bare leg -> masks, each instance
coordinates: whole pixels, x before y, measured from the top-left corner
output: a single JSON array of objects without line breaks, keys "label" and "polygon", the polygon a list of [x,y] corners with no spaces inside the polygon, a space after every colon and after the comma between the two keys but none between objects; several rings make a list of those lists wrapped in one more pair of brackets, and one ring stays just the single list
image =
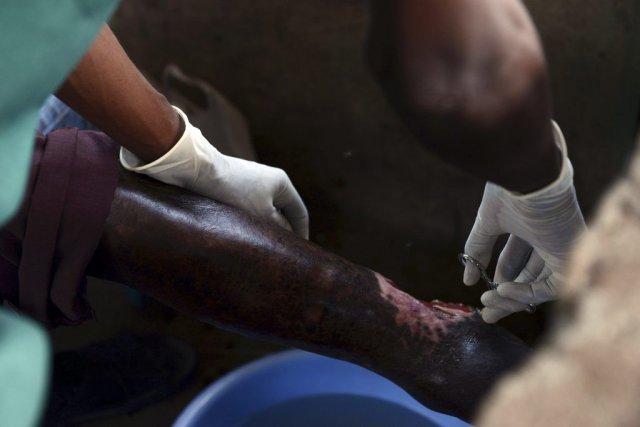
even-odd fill
[{"label": "bare leg", "polygon": [[484,180],[491,181],[511,190],[526,193],[546,186],[558,176],[562,158],[554,142],[550,125],[551,103],[545,56],[536,30],[521,0],[370,0],[372,15],[367,47],[370,66],[391,103],[416,135],[431,151],[450,163]]},{"label": "bare leg", "polygon": [[394,287],[393,283],[370,270],[355,265],[314,245],[226,206],[172,187],[127,174],[122,177],[102,240],[92,264],[91,274],[130,285],[185,313],[222,327],[351,361],[375,370],[400,384],[429,407],[469,419],[480,401],[501,374],[519,362],[529,352],[524,345],[504,330],[484,324],[475,312],[466,306],[421,302]]}]

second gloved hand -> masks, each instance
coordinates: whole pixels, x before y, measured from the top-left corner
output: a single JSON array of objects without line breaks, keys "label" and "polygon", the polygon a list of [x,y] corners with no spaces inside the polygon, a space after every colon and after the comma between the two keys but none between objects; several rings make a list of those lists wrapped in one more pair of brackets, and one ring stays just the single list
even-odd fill
[{"label": "second gloved hand", "polygon": [[210,198],[244,210],[256,216],[270,220],[306,239],[309,233],[309,222],[307,210],[300,196],[283,170],[245,160],[224,155],[211,145],[198,129],[189,123],[188,119],[182,111],[175,107],[185,124],[184,134],[170,151],[160,158],[148,164],[141,164],[140,160],[131,152],[122,147],[120,155],[121,164],[127,169],[139,173],[145,174],[165,183],[180,186]]},{"label": "second gloved hand", "polygon": [[[556,298],[558,289],[564,281],[563,271],[574,242],[586,227],[579,207],[573,182],[573,168],[568,158],[566,144],[560,129],[554,121],[553,126],[555,140],[562,152],[563,163],[560,175],[553,183],[542,189],[528,195],[518,195],[492,183],[487,183],[475,223],[466,243],[465,252],[479,261],[486,267],[489,263],[496,240],[501,234],[510,234],[507,244],[499,256],[494,281],[500,284],[497,289],[483,293],[481,300],[485,307],[482,311],[482,318],[489,323],[494,323],[512,313],[526,310],[528,304],[539,304]],[[479,280],[480,274],[474,266],[466,265],[463,281],[467,285],[473,285]]]}]

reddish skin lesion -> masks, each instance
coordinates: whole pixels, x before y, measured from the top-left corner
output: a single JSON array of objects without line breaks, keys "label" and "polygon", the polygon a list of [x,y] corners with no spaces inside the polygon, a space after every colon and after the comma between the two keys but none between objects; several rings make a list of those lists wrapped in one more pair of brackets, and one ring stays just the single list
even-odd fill
[{"label": "reddish skin lesion", "polygon": [[424,305],[432,309],[441,311],[449,314],[453,316],[459,316],[470,315],[478,312],[478,310],[468,305],[460,303],[453,303],[443,302],[438,300],[434,300],[430,302],[423,302]]},{"label": "reddish skin lesion", "polygon": [[392,304],[398,307],[398,311],[394,319],[398,327],[408,328],[413,339],[425,338],[436,343],[447,334],[451,325],[467,319],[473,315],[475,311],[468,306],[461,304],[439,302],[441,301],[422,302],[398,290],[395,283],[378,273],[374,273],[380,288],[381,296]]}]

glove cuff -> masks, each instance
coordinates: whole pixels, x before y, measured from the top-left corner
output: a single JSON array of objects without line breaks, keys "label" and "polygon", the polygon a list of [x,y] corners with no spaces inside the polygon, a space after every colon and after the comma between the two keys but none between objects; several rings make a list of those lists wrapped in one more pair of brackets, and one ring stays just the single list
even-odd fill
[{"label": "glove cuff", "polygon": [[201,159],[207,159],[206,163],[213,164],[216,158],[223,157],[221,153],[206,140],[198,128],[191,125],[186,114],[176,107],[171,106],[180,116],[185,125],[184,133],[173,147],[161,157],[149,163],[143,163],[135,154],[122,147],[120,151],[120,163],[127,170],[151,176],[166,183],[189,188],[199,173]]},{"label": "glove cuff", "polygon": [[531,193],[523,194],[513,192],[503,189],[511,197],[519,201],[524,202],[542,199],[549,197],[553,197],[558,194],[564,192],[573,185],[573,168],[568,156],[568,150],[564,136],[561,129],[557,123],[552,120],[552,129],[555,143],[561,151],[562,155],[562,163],[561,170],[558,177],[550,184],[543,188]]},{"label": "glove cuff", "polygon": [[185,113],[175,106],[171,107],[179,114],[185,125],[183,134],[174,146],[169,151],[159,158],[149,163],[143,163],[135,154],[123,147],[120,149],[120,163],[126,170],[143,173],[158,166],[173,162],[173,159],[184,157],[182,154],[189,149],[185,146],[189,144],[191,138],[189,138],[190,130],[191,125]]}]

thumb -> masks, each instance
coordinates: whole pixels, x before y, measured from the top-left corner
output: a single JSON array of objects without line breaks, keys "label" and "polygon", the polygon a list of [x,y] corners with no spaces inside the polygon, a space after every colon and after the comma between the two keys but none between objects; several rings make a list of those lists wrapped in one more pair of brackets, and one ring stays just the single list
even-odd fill
[{"label": "thumb", "polygon": [[[473,227],[465,244],[465,253],[476,259],[486,268],[491,259],[492,251],[498,237],[498,235],[488,232],[481,215],[478,215]],[[469,263],[466,263],[463,279],[464,284],[468,286],[474,285],[480,279],[481,274],[477,267]]]},{"label": "thumb", "polygon": [[309,215],[306,207],[302,199],[286,174],[281,187],[274,197],[273,203],[276,208],[281,211],[295,233],[301,237],[308,240],[309,236]]}]

